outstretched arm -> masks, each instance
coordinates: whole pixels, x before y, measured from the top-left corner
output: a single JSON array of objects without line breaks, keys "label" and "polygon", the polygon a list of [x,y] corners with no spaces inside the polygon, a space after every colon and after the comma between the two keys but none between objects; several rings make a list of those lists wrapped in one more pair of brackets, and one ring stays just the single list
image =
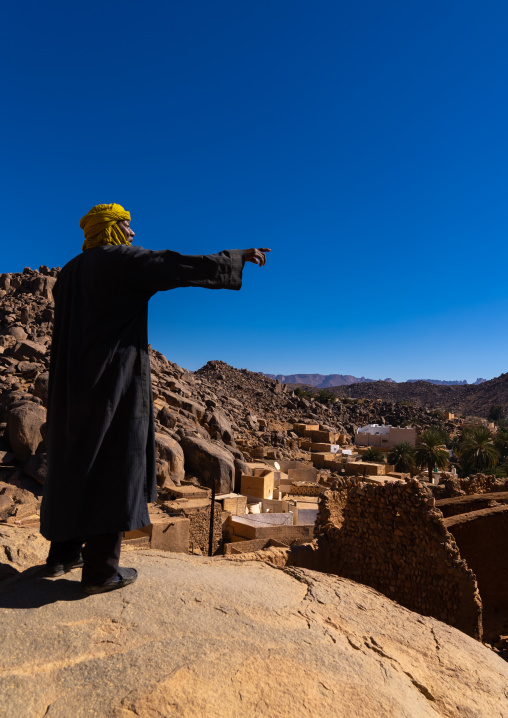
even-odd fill
[{"label": "outstretched arm", "polygon": [[192,286],[213,289],[241,289],[243,264],[247,261],[263,266],[266,262],[265,249],[227,250],[214,255],[183,255],[169,250],[153,251],[137,247],[129,247],[124,250],[122,266],[123,281],[134,289],[152,294],[156,292],[175,288]]}]

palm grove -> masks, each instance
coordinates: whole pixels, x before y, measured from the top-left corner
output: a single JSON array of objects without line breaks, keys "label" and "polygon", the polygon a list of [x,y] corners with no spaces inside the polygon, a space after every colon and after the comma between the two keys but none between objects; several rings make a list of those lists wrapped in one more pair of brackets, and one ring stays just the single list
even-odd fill
[{"label": "palm grove", "polygon": [[[457,436],[452,439],[443,427],[432,427],[422,432],[415,447],[405,441],[397,444],[389,451],[387,457],[388,463],[394,465],[396,471],[413,474],[418,470],[427,469],[430,477],[435,470],[446,469],[451,459],[459,477],[465,477],[471,474],[480,473],[494,474],[499,477],[508,476],[508,428],[503,415],[498,416],[497,407],[492,407],[489,417],[497,422],[497,431],[494,435],[486,426],[467,426],[462,428]],[[383,461],[384,455],[380,449],[372,448],[363,454],[362,459],[366,461]]]}]

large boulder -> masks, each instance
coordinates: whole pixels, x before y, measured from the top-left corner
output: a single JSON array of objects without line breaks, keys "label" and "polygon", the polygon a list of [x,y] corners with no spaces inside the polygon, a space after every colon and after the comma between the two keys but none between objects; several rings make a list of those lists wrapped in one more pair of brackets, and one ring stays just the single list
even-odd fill
[{"label": "large boulder", "polygon": [[173,393],[169,391],[163,391],[162,393],[165,400],[169,406],[182,410],[199,421],[202,419],[206,412],[206,408],[204,405],[182,396]]},{"label": "large boulder", "polygon": [[[508,664],[482,644],[439,621],[410,612],[369,588],[335,576],[302,569],[277,569],[260,562],[237,562],[125,547],[126,561],[139,570],[139,581],[119,591],[85,597],[80,588],[80,571],[74,571],[55,581],[34,573],[10,580],[0,596],[2,619],[0,702],[9,716],[107,716],[111,718],[151,717],[264,718],[332,716],[336,718],[501,718],[508,714]],[[28,533],[20,529],[19,551],[24,551]]]},{"label": "large boulder", "polygon": [[44,344],[28,340],[18,342],[12,354],[15,359],[30,361],[39,361],[44,360],[47,350],[46,346]]},{"label": "large boulder", "polygon": [[160,487],[179,485],[185,476],[184,461],[184,454],[181,447],[176,440],[166,434],[160,433],[155,433],[155,440],[157,463],[157,482]]},{"label": "large boulder", "polygon": [[203,485],[210,487],[214,486],[219,493],[228,493],[233,491],[235,475],[234,457],[224,448],[196,436],[185,436],[180,443],[184,453],[186,470],[193,473]]},{"label": "large boulder", "polygon": [[225,413],[225,412],[219,409],[215,409],[213,412],[207,411],[203,418],[203,423],[207,424],[212,439],[217,439],[223,441],[225,444],[234,445],[234,433],[228,418]]},{"label": "large boulder", "polygon": [[37,294],[52,302],[53,302],[53,294],[52,290],[56,282],[56,278],[49,276],[40,276],[40,275],[32,278],[30,282],[30,290],[35,294]]},{"label": "large boulder", "polygon": [[165,406],[158,411],[157,418],[161,425],[169,429],[173,429],[176,425],[178,420],[178,413],[171,411]]},{"label": "large boulder", "polygon": [[6,328],[2,331],[2,335],[14,337],[18,343],[27,339],[27,333],[22,327],[18,326],[11,326]]},{"label": "large boulder", "polygon": [[7,431],[8,437],[12,451],[16,459],[25,462],[31,454],[35,453],[43,438],[41,430],[46,421],[46,410],[40,405],[33,402],[26,401],[16,405],[9,410],[7,422]]},{"label": "large boulder", "polygon": [[21,374],[25,380],[34,379],[37,375],[39,370],[39,366],[33,362],[19,361],[16,368],[17,373]]}]

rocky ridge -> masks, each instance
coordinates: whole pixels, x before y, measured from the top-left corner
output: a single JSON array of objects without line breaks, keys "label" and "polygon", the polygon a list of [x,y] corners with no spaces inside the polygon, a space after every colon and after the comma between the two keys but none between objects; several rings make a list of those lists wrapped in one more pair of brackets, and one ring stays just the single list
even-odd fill
[{"label": "rocky ridge", "polygon": [[[285,375],[277,374],[277,375],[265,373],[266,376],[272,379],[276,379],[283,383],[299,385],[306,385],[318,388],[327,388],[333,386],[338,386],[375,381],[364,377],[356,377],[352,375],[334,374],[327,375],[317,374],[297,374]],[[384,381],[392,381],[390,378]]]},{"label": "rocky ridge", "polygon": [[[471,385],[436,385],[422,380],[400,383],[381,381],[367,383],[360,383],[343,386],[332,387],[327,389],[340,399],[347,397],[367,400],[380,399],[385,402],[399,403],[411,401],[416,409],[427,407],[440,408],[454,413],[470,416],[487,417],[492,405],[502,405],[508,414],[508,373],[504,373],[494,379]],[[314,387],[304,387],[314,392]]]},{"label": "rocky ridge", "polygon": [[[318,374],[294,374],[288,375],[263,373],[264,375],[272,379],[276,379],[287,384],[302,385],[318,388],[327,388],[339,386],[348,386],[352,384],[365,383],[374,383],[376,380],[363,377],[356,377],[352,375],[332,374],[326,375]],[[395,382],[392,378],[388,378],[383,381],[391,383],[412,383],[422,381],[432,384],[449,386],[462,385],[468,385],[467,380],[449,380],[427,379],[420,380],[416,379],[410,379],[405,382]],[[487,381],[482,378],[478,378],[472,385],[478,385]]]}]

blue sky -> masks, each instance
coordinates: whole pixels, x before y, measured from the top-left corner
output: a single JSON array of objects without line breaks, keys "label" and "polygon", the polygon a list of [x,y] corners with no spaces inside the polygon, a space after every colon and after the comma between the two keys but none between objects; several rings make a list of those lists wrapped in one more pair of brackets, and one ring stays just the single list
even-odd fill
[{"label": "blue sky", "polygon": [[506,37],[508,28],[508,5],[504,2],[368,0],[355,2],[286,0],[67,2],[3,3],[0,26],[2,163],[0,201],[2,208],[1,271],[21,271],[24,266],[61,266],[81,250],[80,218],[93,204],[116,201],[131,211],[137,244],[154,249],[167,247],[188,254],[211,253],[228,248],[267,246],[273,249],[266,267],[246,266],[242,292],[181,289],[151,299],[149,332],[151,344],[177,363],[193,371],[210,359],[221,359],[235,366],[275,373],[344,373],[370,377],[463,379],[490,378],[508,370],[506,320],[508,313],[507,262],[508,114]]}]

